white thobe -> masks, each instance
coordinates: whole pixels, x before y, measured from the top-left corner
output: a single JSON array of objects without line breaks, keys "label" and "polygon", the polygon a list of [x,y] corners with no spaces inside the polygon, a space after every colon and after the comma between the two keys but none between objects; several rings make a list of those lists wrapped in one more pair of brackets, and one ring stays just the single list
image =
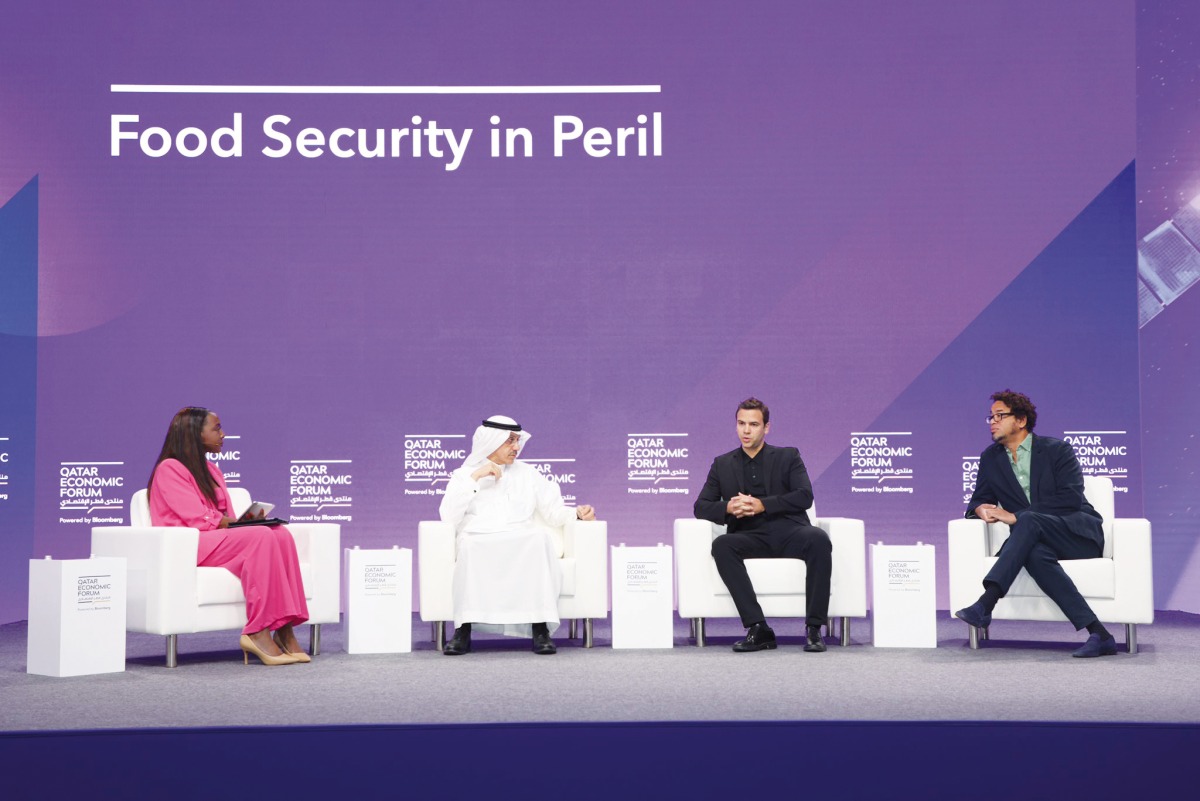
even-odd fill
[{"label": "white thobe", "polygon": [[457,553],[453,581],[454,616],[456,625],[471,622],[474,629],[503,633],[512,636],[531,636],[531,623],[546,622],[553,633],[559,622],[557,604],[562,578],[557,544],[548,526],[561,527],[576,517],[575,509],[564,505],[559,487],[528,464],[517,462],[504,468],[503,478],[486,477],[476,482],[471,477],[474,468],[461,467],[452,474],[439,510],[442,520],[455,525]]}]

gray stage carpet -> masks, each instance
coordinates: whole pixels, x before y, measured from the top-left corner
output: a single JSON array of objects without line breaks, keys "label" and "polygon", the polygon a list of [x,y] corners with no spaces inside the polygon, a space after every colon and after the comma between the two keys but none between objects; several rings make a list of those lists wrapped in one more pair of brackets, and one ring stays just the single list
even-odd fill
[{"label": "gray stage carpet", "polygon": [[1200,722],[1200,615],[1160,612],[1156,624],[1139,628],[1139,653],[1089,660],[1071,659],[1068,653],[1084,639],[1065,624],[997,622],[979,652],[966,648],[966,626],[940,611],[938,649],[877,649],[871,646],[868,621],[854,621],[850,647],[831,646],[826,654],[804,654],[800,621],[775,621],[782,645],[778,651],[735,655],[728,647],[742,632],[735,621],[710,622],[708,648],[691,646],[685,622],[677,622],[675,649],[654,652],[609,649],[607,628],[597,624],[595,649],[584,649],[558,632],[559,655],[537,658],[522,640],[476,637],[474,654],[451,659],[433,651],[427,623],[414,622],[414,653],[401,655],[349,655],[344,652],[340,625],[323,627],[323,653],[310,664],[271,668],[254,663],[244,668],[235,632],[182,636],[178,669],[162,667],[163,637],[129,634],[127,671],[115,674],[58,679],[25,674],[25,623],[0,625],[0,731],[286,725],[619,721],[762,721],[766,720]]}]

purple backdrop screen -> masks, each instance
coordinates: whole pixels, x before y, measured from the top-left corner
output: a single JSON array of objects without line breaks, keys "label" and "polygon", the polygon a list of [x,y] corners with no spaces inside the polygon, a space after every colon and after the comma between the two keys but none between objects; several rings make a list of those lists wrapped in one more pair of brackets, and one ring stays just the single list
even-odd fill
[{"label": "purple backdrop screen", "polygon": [[[508,413],[534,434],[523,456],[558,481],[568,501],[595,504],[614,544],[670,541],[672,518],[687,516],[713,456],[734,447],[734,406],[751,394],[772,406],[771,441],[801,448],[823,514],[865,519],[869,541],[945,543],[946,521],[961,514],[986,437],[988,394],[1011,386],[1039,404],[1039,432],[1073,439],[1089,472],[1113,476],[1122,517],[1144,512],[1139,397],[1139,250],[1134,5],[1113,2],[829,6],[819,3],[424,4],[211,3],[198,10],[137,3],[70,8],[19,2],[0,34],[0,257],[4,258],[0,322],[7,379],[0,393],[0,500],[5,568],[0,620],[24,618],[25,558],[86,556],[91,524],[128,521],[129,496],[145,484],[172,413],[186,404],[216,409],[229,436],[220,463],[228,478],[293,520],[340,520],[345,545],[415,547],[417,521],[435,517],[446,474],[460,463],[481,417]],[[1194,609],[1198,599],[1161,577],[1158,597]]]}]

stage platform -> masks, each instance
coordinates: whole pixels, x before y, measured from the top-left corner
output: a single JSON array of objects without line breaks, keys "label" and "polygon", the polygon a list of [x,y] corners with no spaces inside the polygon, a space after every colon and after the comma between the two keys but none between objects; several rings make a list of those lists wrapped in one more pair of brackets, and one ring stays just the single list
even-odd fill
[{"label": "stage platform", "polygon": [[519,640],[476,638],[476,653],[447,659],[422,640],[411,655],[365,656],[344,654],[340,625],[323,629],[324,653],[309,665],[243,667],[234,632],[181,637],[179,668],[162,667],[162,638],[130,634],[126,673],[56,680],[25,674],[25,624],[0,626],[0,764],[9,798],[41,798],[85,792],[91,798],[213,798],[265,783],[294,787],[303,798],[365,793],[390,798],[517,798],[550,793],[575,799],[640,798],[728,798],[745,792],[887,799],[1190,797],[1191,759],[1200,745],[1200,615],[1160,613],[1156,624],[1139,629],[1140,652],[1092,660],[1071,659],[1069,653],[1081,639],[1067,625],[998,622],[980,651],[967,649],[965,626],[940,613],[937,650],[877,649],[869,645],[869,624],[856,620],[849,648],[832,645],[826,654],[803,654],[800,621],[779,622],[780,650],[736,655],[728,647],[741,632],[734,621],[710,624],[708,648],[690,645],[686,622],[677,622],[674,650],[613,651],[604,625],[596,627],[597,648],[586,650],[560,635],[557,657],[537,657]]},{"label": "stage platform", "polygon": [[556,657],[536,657],[522,639],[475,637],[473,654],[451,659],[433,651],[428,625],[414,620],[414,653],[395,655],[349,655],[344,652],[340,625],[322,628],[323,653],[310,664],[268,668],[255,662],[243,667],[235,631],[181,636],[178,668],[163,668],[164,637],[128,634],[128,661],[125,673],[58,679],[25,674],[25,624],[0,626],[0,692],[4,697],[2,731],[135,728],[658,721],[1042,721],[1200,724],[1200,615],[1160,612],[1154,625],[1139,627],[1139,652],[1089,660],[1072,659],[1069,653],[1085,639],[1067,624],[998,621],[977,652],[966,647],[967,626],[939,611],[938,649],[882,649],[871,647],[869,621],[853,622],[850,647],[831,645],[825,654],[804,654],[800,620],[774,621],[782,643],[777,651],[735,655],[728,646],[743,632],[735,621],[709,621],[707,647],[690,645],[686,621],[677,621],[673,650],[611,650],[606,623],[595,626],[596,648],[585,649],[558,631]]}]

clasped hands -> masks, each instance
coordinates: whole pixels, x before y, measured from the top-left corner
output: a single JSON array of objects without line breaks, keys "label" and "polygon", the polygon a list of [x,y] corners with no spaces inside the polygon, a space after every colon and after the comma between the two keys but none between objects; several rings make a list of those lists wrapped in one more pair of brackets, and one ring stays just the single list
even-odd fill
[{"label": "clasped hands", "polygon": [[975,508],[974,512],[977,517],[987,523],[999,522],[1011,525],[1016,523],[1016,515],[996,505],[992,504],[981,504]]},{"label": "clasped hands", "polygon": [[744,493],[739,493],[738,495],[730,499],[727,505],[727,513],[735,517],[740,518],[748,517],[763,513],[765,509],[760,499]]}]

